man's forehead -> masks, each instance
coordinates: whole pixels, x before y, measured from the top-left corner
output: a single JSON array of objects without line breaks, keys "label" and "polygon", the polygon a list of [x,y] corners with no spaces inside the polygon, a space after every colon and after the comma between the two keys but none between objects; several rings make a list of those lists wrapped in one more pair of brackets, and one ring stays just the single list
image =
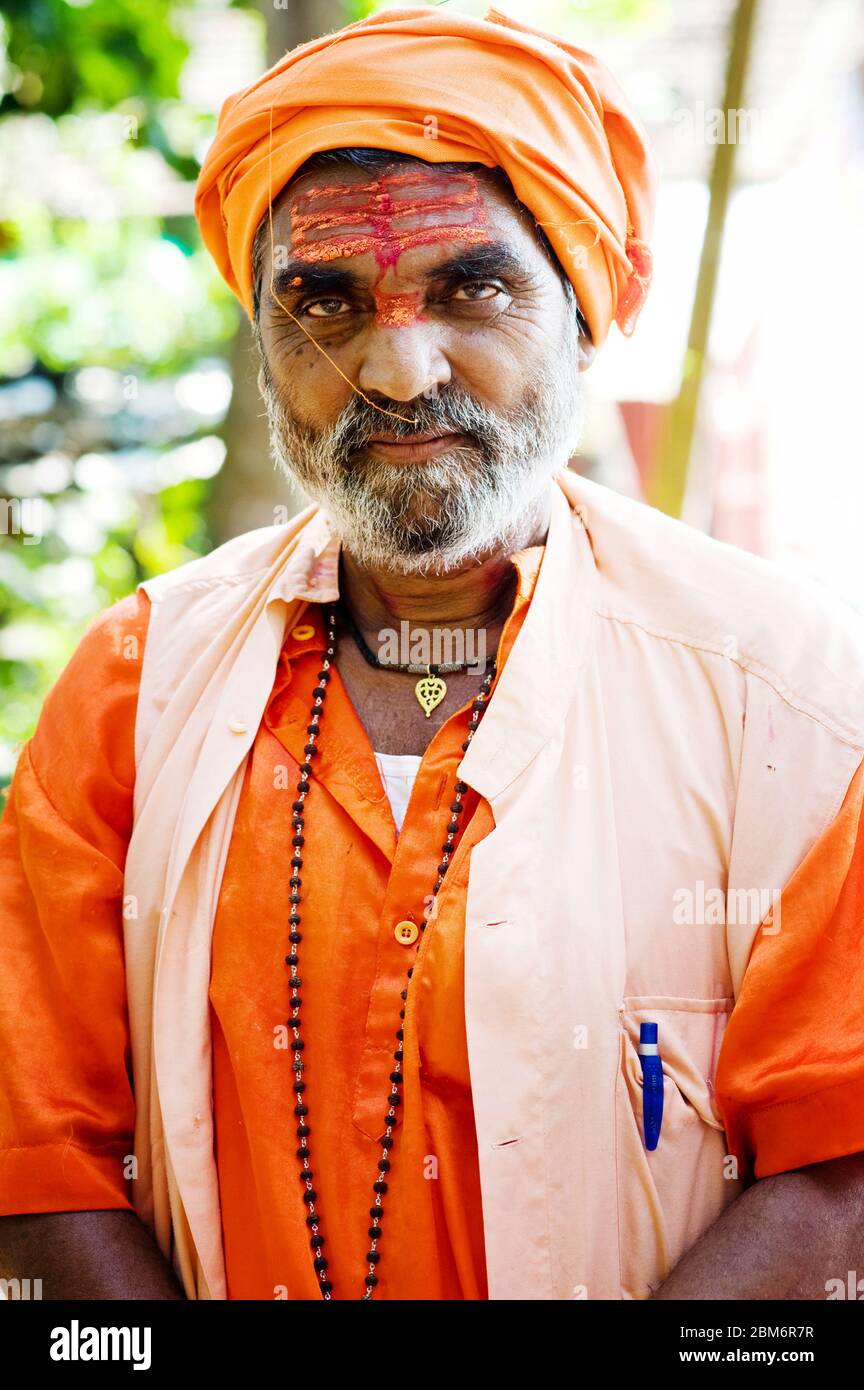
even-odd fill
[{"label": "man's forehead", "polygon": [[[448,164],[442,166],[415,159],[316,160],[291,179],[273,202],[273,236],[260,239],[260,255],[272,254],[278,292],[301,294],[311,288],[345,291],[348,283],[338,286],[332,276],[343,273],[366,280],[371,273],[379,296],[394,289],[392,274],[427,278],[437,270],[458,266],[478,277],[512,276],[527,281],[540,271],[560,271],[532,215],[519,201],[504,172],[495,166]],[[266,213],[259,230],[266,232]]]},{"label": "man's forehead", "polygon": [[[312,168],[304,168],[290,179],[280,195],[280,200],[292,197],[298,192],[307,191],[310,185],[358,185],[366,183],[377,177],[410,170],[433,179],[442,179],[453,175],[453,163],[443,166],[424,160],[403,158],[395,151],[389,159],[389,151],[374,151],[381,161],[369,166],[360,165],[347,158],[335,158],[319,164],[315,155],[311,157]],[[479,168],[475,162],[455,171],[460,179],[469,172],[477,176],[479,181],[490,187],[501,179],[501,170],[492,166]]]},{"label": "man's forehead", "polygon": [[454,241],[474,246],[491,240],[486,206],[476,179],[470,172],[450,173],[411,164],[380,173],[362,182],[313,182],[306,188],[295,192],[290,205],[291,241],[294,254],[303,260],[316,262],[343,259],[372,252],[382,270],[396,263],[406,250]]},{"label": "man's forehead", "polygon": [[326,163],[294,176],[274,200],[274,218],[278,217],[282,229],[315,216],[325,217],[328,203],[336,216],[339,210],[377,210],[384,216],[388,211],[420,214],[425,201],[431,212],[453,223],[485,214],[485,220],[499,223],[508,215],[520,221],[515,200],[508,192],[500,170],[493,167],[477,170],[476,166],[457,171],[417,160],[404,161],[397,158],[371,168],[359,167],[347,161]]}]

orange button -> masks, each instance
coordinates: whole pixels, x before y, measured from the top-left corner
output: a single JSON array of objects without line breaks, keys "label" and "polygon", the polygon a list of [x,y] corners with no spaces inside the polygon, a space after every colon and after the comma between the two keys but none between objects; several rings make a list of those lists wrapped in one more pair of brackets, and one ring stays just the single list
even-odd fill
[{"label": "orange button", "polygon": [[301,625],[294,628],[291,633],[292,637],[298,640],[305,640],[312,637],[315,631],[314,627],[310,625]]},{"label": "orange button", "polygon": [[398,922],[395,928],[394,933],[396,939],[400,944],[408,946],[414,943],[417,939],[419,935],[419,930],[416,924],[408,919]]}]

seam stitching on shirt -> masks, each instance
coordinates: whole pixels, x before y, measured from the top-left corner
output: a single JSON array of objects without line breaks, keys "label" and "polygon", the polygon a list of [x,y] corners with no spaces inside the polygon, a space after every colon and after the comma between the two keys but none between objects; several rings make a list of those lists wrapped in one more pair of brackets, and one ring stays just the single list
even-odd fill
[{"label": "seam stitching on shirt", "polygon": [[749,1107],[745,1105],[739,1107],[749,1116],[756,1116],[769,1113],[770,1111],[785,1109],[826,1094],[831,1091],[844,1088],[851,1084],[848,1079],[844,1081],[833,1083],[827,1086],[818,1088],[803,1095],[789,1100],[773,1102],[763,1105]]},{"label": "seam stitching on shirt", "polygon": [[[122,1159],[126,1157],[126,1153],[119,1150],[115,1153],[105,1149],[97,1149],[81,1145],[72,1141],[54,1141],[23,1145],[9,1145],[0,1147],[0,1154],[25,1153],[37,1149],[62,1149],[64,1153],[71,1148],[90,1157],[97,1158]],[[123,1147],[125,1148],[128,1141],[124,1141]]]},{"label": "seam stitching on shirt", "polygon": [[626,626],[633,626],[655,638],[711,654],[760,680],[771,688],[790,708],[820,724],[841,741],[860,751],[864,751],[864,735],[846,729],[839,725],[829,713],[813,704],[806,708],[802,698],[788,687],[778,672],[754,659],[749,662],[731,657],[707,640],[693,638],[659,629],[637,619],[617,613],[610,609],[594,608],[596,615]]},{"label": "seam stitching on shirt", "polygon": [[[191,578],[175,583],[163,593],[158,588],[155,595],[150,594],[148,590],[144,590],[151,602],[162,602],[176,594],[191,589],[206,589],[221,585],[235,586],[272,571],[272,565],[266,565],[254,570],[245,571],[239,574],[219,574],[214,576]],[[163,579],[163,575],[153,576],[154,582]],[[143,585],[152,581],[143,581],[138,587],[143,589]]]},{"label": "seam stitching on shirt", "polygon": [[89,850],[98,855],[107,863],[111,864],[119,873],[123,874],[123,869],[119,866],[106,854],[91,843],[76,825],[69,821],[54,803],[49,794],[37,770],[32,755],[31,746],[32,738],[24,746],[21,751],[20,758],[25,758],[35,781],[46,801],[60,821],[83,843],[87,845]]}]

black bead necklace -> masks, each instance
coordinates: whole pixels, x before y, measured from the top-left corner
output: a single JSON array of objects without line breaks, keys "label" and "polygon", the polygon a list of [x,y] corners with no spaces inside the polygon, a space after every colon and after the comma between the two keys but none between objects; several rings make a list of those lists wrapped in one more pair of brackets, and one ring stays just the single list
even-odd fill
[{"label": "black bead necklace", "polygon": [[[291,1016],[287,1023],[292,1032],[294,1114],[298,1121],[296,1133],[299,1143],[295,1156],[300,1160],[300,1176],[314,1270],[323,1299],[332,1300],[333,1284],[327,1277],[328,1261],[323,1252],[325,1244],[311,1166],[309,1108],[304,1102],[306,1083],[302,1076],[306,1068],[300,1016],[302,980],[298,972],[301,917],[298,910],[301,899],[305,810],[313,759],[319,751],[316,745],[330,673],[334,663],[337,615],[331,608],[328,617],[327,648],[313,696],[304,762],[299,766],[298,799],[293,802],[289,930],[290,953],[284,958],[290,970]],[[372,1300],[378,1280],[376,1270],[381,1258],[378,1246],[384,1209],[382,1199],[388,1189],[387,1181],[401,1096],[405,1005],[408,995],[408,986],[400,992],[399,1026],[395,1031],[396,1044],[384,1119],[384,1132],[379,1141],[381,1152],[373,1185],[374,1201],[370,1208],[369,1247],[362,1300]],[[453,855],[467,783],[456,779],[451,814],[433,893],[437,897]],[[473,700],[466,741],[461,744],[463,753],[468,749],[479,724],[495,674],[496,661],[482,683],[478,696]],[[418,926],[421,935],[427,924],[424,909],[424,919]],[[406,970],[408,982],[413,974],[413,967]]]}]

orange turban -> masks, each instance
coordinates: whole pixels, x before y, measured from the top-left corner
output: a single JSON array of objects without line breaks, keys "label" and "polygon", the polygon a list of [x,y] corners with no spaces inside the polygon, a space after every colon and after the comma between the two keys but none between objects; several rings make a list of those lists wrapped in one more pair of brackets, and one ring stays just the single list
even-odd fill
[{"label": "orange turban", "polygon": [[491,9],[482,21],[437,7],[390,9],[293,49],[251,86],[227,99],[196,187],[195,209],[202,235],[222,274],[251,317],[253,310],[251,250],[256,229],[270,202],[309,156],[323,150],[356,145],[404,152],[431,162],[478,162],[505,170],[517,196],[544,230],[573,286],[597,348],[603,343],[613,319],[625,335],[631,334],[651,278],[650,238],[658,171],[644,131],[610,72],[592,55]]}]

